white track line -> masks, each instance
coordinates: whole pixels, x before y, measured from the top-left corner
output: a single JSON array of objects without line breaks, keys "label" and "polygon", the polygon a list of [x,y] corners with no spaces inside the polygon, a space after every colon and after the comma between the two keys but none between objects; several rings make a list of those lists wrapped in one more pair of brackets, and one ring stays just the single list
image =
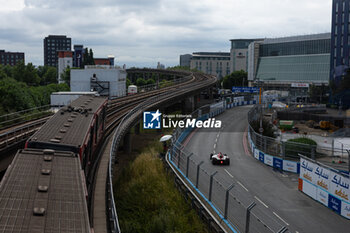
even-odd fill
[{"label": "white track line", "polygon": [[214,145],[214,150],[216,147],[216,142]]},{"label": "white track line", "polygon": [[256,196],[253,197],[257,200],[263,205],[267,208],[269,208],[265,203]]},{"label": "white track line", "polygon": [[250,191],[240,182],[238,181],[236,182],[244,189],[248,192]]},{"label": "white track line", "polygon": [[288,227],[289,224],[277,214],[274,212],[273,213],[273,214],[286,224]]},{"label": "white track line", "polygon": [[226,169],[224,169],[227,174],[232,178],[233,178],[233,174],[232,176]]}]

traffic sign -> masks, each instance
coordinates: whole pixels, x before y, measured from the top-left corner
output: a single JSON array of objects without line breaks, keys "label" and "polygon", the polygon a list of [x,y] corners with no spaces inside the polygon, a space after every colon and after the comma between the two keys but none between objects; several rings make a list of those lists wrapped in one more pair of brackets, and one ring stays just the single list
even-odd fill
[{"label": "traffic sign", "polygon": [[232,92],[241,93],[256,93],[258,92],[258,88],[256,87],[232,87]]}]

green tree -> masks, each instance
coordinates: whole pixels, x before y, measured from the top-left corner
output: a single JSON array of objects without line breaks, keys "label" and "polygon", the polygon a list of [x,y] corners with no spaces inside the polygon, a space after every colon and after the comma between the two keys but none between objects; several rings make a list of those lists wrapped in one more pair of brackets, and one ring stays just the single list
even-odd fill
[{"label": "green tree", "polygon": [[47,65],[43,66],[38,66],[37,69],[37,73],[41,80],[43,80],[43,78],[49,67],[50,66],[46,66]]},{"label": "green tree", "polygon": [[136,82],[136,86],[142,86],[146,85],[146,83],[145,79],[141,78],[137,78]]},{"label": "green tree", "polygon": [[90,49],[86,48],[84,49],[83,62],[83,66],[88,65],[95,65],[94,59],[93,56],[93,52],[91,48]]},{"label": "green tree", "polygon": [[61,75],[61,79],[69,86],[70,86],[70,74],[71,68],[68,66]]},{"label": "green tree", "polygon": [[6,73],[7,72],[5,72],[3,67],[5,66],[1,65],[0,66],[0,79],[3,79],[8,77]]},{"label": "green tree", "polygon": [[32,63],[28,63],[25,67],[24,77],[23,81],[29,85],[32,86],[36,86],[40,84],[40,78],[37,73],[37,71],[35,67]]},{"label": "green tree", "polygon": [[93,52],[91,48],[90,47],[89,54],[89,64],[91,65],[95,65],[93,54]]},{"label": "green tree", "polygon": [[26,67],[23,61],[19,61],[13,68],[12,75],[12,77],[16,80],[21,82],[24,81],[25,71]]},{"label": "green tree", "polygon": [[54,67],[48,67],[47,71],[45,73],[42,78],[43,82],[46,84],[57,83],[57,69]]},{"label": "green tree", "polygon": [[132,83],[129,78],[126,78],[126,86],[128,89],[128,86],[132,85]]},{"label": "green tree", "polygon": [[155,84],[155,80],[151,78],[151,79],[146,80],[146,85],[150,85]]},{"label": "green tree", "polygon": [[0,65],[0,70],[6,74],[6,77],[13,77],[13,67],[9,65]]},{"label": "green tree", "polygon": [[0,104],[2,109],[7,113],[18,111],[26,109],[35,107],[35,104],[33,100],[28,87],[25,83],[21,82],[17,82],[15,79],[11,78],[0,79]]},{"label": "green tree", "polygon": [[226,89],[231,89],[233,85],[234,86],[247,86],[248,82],[247,81],[247,72],[246,72],[242,70],[238,71],[235,71],[229,75],[225,76],[223,79],[223,87]]}]

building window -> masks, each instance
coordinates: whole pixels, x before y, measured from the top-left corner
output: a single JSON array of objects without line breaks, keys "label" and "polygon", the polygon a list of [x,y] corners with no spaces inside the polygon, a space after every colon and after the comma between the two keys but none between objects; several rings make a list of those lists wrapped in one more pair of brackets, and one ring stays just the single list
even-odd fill
[{"label": "building window", "polygon": [[336,2],[336,12],[338,12],[339,4],[340,3]]}]

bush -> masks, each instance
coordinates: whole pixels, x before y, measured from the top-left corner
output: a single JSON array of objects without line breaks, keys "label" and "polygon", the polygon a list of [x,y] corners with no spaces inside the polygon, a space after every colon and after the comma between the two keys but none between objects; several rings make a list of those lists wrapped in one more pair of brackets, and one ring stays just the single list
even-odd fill
[{"label": "bush", "polygon": [[190,233],[201,232],[207,232],[206,228],[199,218],[196,213],[179,193],[174,186],[173,179],[165,172],[162,161],[157,157],[154,149],[149,152],[139,155],[130,165],[123,170],[114,187],[116,200],[118,200],[117,209],[122,232],[186,232]]},{"label": "bush", "polygon": [[[286,142],[285,147],[285,152],[286,156],[293,157],[299,157],[299,153],[303,155],[308,157],[312,157],[312,152],[317,145],[317,143],[313,140],[309,138],[302,137],[300,138],[290,139]],[[313,152],[316,153],[316,151]]]},{"label": "bush", "polygon": [[[270,122],[264,119],[263,118],[262,125],[263,130],[264,128],[263,135],[263,136],[272,137],[274,138],[275,137],[274,132],[273,125],[269,123]],[[259,132],[260,124],[260,120],[256,120],[256,121],[251,122],[251,125],[255,132],[260,134]]]}]

